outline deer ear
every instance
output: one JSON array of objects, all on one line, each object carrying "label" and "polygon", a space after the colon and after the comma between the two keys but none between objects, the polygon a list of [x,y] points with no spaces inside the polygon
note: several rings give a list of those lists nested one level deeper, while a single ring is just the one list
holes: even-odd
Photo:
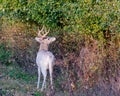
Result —
[{"label": "deer ear", "polygon": [[35,40],[40,43],[41,42],[41,38],[35,37]]},{"label": "deer ear", "polygon": [[52,39],[52,42],[56,40],[56,38],[54,36]]},{"label": "deer ear", "polygon": [[50,39],[50,43],[54,42],[56,39],[55,37],[51,37]]}]

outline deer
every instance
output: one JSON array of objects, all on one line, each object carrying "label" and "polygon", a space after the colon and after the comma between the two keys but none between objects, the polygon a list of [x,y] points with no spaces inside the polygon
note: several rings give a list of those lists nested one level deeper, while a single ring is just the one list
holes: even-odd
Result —
[{"label": "deer", "polygon": [[35,39],[39,44],[40,42],[40,46],[39,49],[37,53],[36,59],[36,63],[38,68],[38,76],[37,89],[39,89],[40,80],[41,72],[43,76],[43,81],[41,90],[42,92],[45,87],[46,89],[46,84],[47,70],[49,70],[50,78],[51,86],[53,90],[53,79],[52,75],[53,73],[53,69],[55,58],[55,57],[52,52],[51,53],[48,49],[49,45],[50,44],[56,40],[56,38],[54,37],[48,37],[47,34],[48,34],[50,30],[47,31],[44,25],[40,31],[38,28],[38,35],[39,36],[35,37]]}]

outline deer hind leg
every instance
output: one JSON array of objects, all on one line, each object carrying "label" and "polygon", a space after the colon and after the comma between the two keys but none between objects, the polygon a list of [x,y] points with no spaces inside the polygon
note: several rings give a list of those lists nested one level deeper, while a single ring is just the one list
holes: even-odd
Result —
[{"label": "deer hind leg", "polygon": [[39,66],[38,69],[38,77],[37,88],[39,88],[40,81],[41,71]]},{"label": "deer hind leg", "polygon": [[47,70],[42,70],[42,73],[44,78],[41,90],[42,92],[45,86],[46,88],[46,82]]},{"label": "deer hind leg", "polygon": [[52,79],[53,68],[51,64],[49,67],[49,71],[51,84],[51,88],[53,89],[53,77]]}]

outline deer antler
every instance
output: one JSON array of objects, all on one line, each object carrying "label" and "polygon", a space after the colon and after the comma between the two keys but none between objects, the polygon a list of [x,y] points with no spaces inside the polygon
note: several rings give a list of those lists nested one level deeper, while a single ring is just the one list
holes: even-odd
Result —
[{"label": "deer antler", "polygon": [[41,31],[42,33],[44,29],[44,25],[40,31],[38,27],[38,36],[41,37],[42,36]]},{"label": "deer antler", "polygon": [[47,36],[48,32],[49,34],[50,29],[47,31],[46,27],[43,35],[43,37]]},{"label": "deer antler", "polygon": [[[49,33],[50,29],[47,31],[47,30],[43,24],[43,26],[41,30],[38,29],[38,36],[40,37],[44,37]],[[44,32],[43,33],[43,34],[40,33]]]}]

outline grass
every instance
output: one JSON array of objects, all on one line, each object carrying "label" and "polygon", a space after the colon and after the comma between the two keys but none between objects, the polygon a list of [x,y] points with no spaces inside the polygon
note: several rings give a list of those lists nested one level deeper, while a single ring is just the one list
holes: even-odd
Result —
[{"label": "grass", "polygon": [[[22,71],[23,70],[18,67],[13,65],[11,65],[7,66],[3,65],[0,64],[0,92],[2,95],[3,96],[9,95],[12,96],[44,96],[44,93],[41,93],[38,89],[37,91],[36,86],[37,76],[34,76],[26,73]],[[13,95],[10,95],[11,94]]]},{"label": "grass", "polygon": [[[19,67],[15,65],[11,64],[12,65],[7,66],[4,64],[0,64],[0,94],[2,94],[2,96],[44,96],[48,95],[49,96],[48,94],[52,94],[49,92],[51,92],[49,88],[49,86],[42,92],[38,89],[36,88],[37,82],[37,74],[35,75],[31,75],[25,72]],[[54,80],[56,93],[55,94],[54,96],[69,96],[64,94],[66,94],[65,92],[61,90],[62,91],[58,90],[61,89],[60,86],[61,83],[59,82],[64,78],[60,78],[60,76],[58,79]],[[48,76],[47,83],[49,82],[49,78]]]},{"label": "grass", "polygon": [[21,69],[15,67],[11,69],[8,74],[11,78],[22,80],[26,82],[27,83],[29,83],[36,80],[36,76],[33,76],[22,71]]}]

